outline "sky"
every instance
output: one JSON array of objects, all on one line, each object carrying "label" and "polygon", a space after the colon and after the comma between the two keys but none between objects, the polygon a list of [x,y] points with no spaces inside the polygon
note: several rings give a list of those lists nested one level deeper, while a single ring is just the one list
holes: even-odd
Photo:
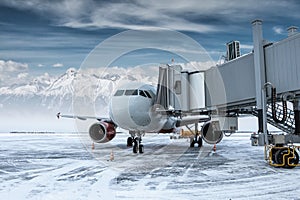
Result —
[{"label": "sky", "polygon": [[[240,41],[241,53],[245,54],[252,51],[252,31],[251,22],[256,19],[263,19],[263,30],[264,38],[269,41],[278,41],[287,37],[286,29],[290,26],[300,26],[300,0],[188,0],[184,1],[174,0],[155,1],[151,0],[115,0],[111,1],[83,0],[0,0],[0,89],[14,88],[18,85],[33,83],[37,80],[54,80],[71,68],[79,69],[84,64],[99,64],[95,67],[106,67],[106,63],[112,66],[128,68],[138,66],[156,65],[160,63],[170,63],[172,59],[180,63],[186,61],[182,55],[192,54],[198,56],[192,47],[199,46],[207,52],[212,61],[217,62],[226,52],[226,43],[235,40]],[[19,114],[10,118],[15,120],[10,122],[9,127],[14,127],[14,121],[24,121],[24,114]],[[8,118],[6,114],[2,114],[2,121]],[[102,51],[94,51],[95,47],[105,47],[99,49]],[[190,63],[197,61],[198,57],[194,59],[189,59]],[[0,103],[0,110],[7,106]],[[88,62],[87,56],[95,58]],[[116,52],[120,53],[120,57],[115,56]],[[50,112],[52,120],[54,114]]]},{"label": "sky", "polygon": [[[241,42],[241,50],[243,54],[252,51],[252,43],[251,22],[255,19],[263,19],[264,38],[270,41],[277,41],[287,37],[286,28],[292,25],[300,26],[300,2],[296,0],[221,0],[194,0],[182,1],[172,0],[156,1],[152,0],[142,1],[131,1],[61,0],[1,0],[0,5],[0,73],[2,73],[2,81],[9,79],[9,75],[17,73],[21,76],[42,74],[46,72],[50,74],[61,74],[71,67],[79,68],[87,55],[100,43],[115,35],[127,30],[142,30],[151,27],[164,28],[179,32],[190,37],[204,47],[215,62],[226,52],[225,44],[233,39]],[[124,59],[116,64],[121,67],[125,67],[152,62],[157,63],[169,62],[172,56],[168,52],[164,54],[151,50],[132,53],[131,59]]]}]

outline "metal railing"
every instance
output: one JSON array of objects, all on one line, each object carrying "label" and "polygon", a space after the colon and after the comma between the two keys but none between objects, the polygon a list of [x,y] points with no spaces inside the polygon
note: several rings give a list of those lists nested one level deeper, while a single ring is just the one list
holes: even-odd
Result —
[{"label": "metal railing", "polygon": [[[272,114],[272,108],[271,104],[268,104],[267,107],[267,122],[277,128],[287,133],[293,134],[295,130],[294,113],[295,112],[291,109],[287,108],[287,116],[286,120],[282,123],[278,123],[274,121]],[[279,118],[279,119],[283,117],[283,107],[281,104],[277,103],[276,102],[275,108],[277,112],[277,118]],[[255,116],[259,115],[258,114],[256,110],[253,110],[252,113]]]}]

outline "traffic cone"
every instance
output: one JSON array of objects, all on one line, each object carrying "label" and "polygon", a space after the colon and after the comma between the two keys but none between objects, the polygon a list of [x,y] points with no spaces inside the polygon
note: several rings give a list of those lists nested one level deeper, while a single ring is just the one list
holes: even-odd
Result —
[{"label": "traffic cone", "polygon": [[92,144],[92,150],[96,149],[95,148],[94,141]]},{"label": "traffic cone", "polygon": [[113,161],[114,159],[114,154],[112,149],[110,156],[110,161]]},{"label": "traffic cone", "polygon": [[214,144],[213,151],[216,152],[216,144]]}]

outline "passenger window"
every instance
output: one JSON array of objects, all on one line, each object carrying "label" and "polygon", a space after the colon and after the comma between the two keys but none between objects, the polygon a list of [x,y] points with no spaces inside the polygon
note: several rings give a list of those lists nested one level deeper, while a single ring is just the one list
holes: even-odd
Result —
[{"label": "passenger window", "polygon": [[126,96],[137,95],[138,95],[138,90],[126,90],[125,93]]},{"label": "passenger window", "polygon": [[117,91],[114,96],[122,96],[124,94],[124,90],[117,90]]}]

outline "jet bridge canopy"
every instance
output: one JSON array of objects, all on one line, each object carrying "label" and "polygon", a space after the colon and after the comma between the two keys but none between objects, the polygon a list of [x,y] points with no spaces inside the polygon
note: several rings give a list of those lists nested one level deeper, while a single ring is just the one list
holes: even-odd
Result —
[{"label": "jet bridge canopy", "polygon": [[161,105],[165,110],[185,111],[189,111],[197,109],[201,109],[205,108],[205,97],[204,76],[204,72],[198,71],[189,72],[187,71],[182,71],[182,67],[178,65],[165,65],[159,67],[159,75],[157,93],[157,98],[156,103]]},{"label": "jet bridge canopy", "polygon": [[273,84],[277,89],[277,93],[293,92],[298,95],[300,94],[300,34],[295,34],[283,40],[265,48],[266,75],[267,81]]},{"label": "jet bridge canopy", "polygon": [[[255,62],[255,51],[246,55],[242,56],[220,65],[214,66],[205,71],[185,71],[179,66],[170,66],[168,65],[160,67],[159,80],[157,98],[157,103],[161,104],[166,109],[171,108],[175,110],[186,111],[211,110],[222,107],[243,107],[243,105],[251,105],[255,106],[258,96],[263,91],[257,91],[256,75]],[[278,95],[291,92],[297,97],[300,98],[300,34],[295,34],[279,42],[267,44],[263,48],[263,57],[265,82],[270,82],[273,86],[277,88]],[[263,90],[263,84],[259,90]]]},{"label": "jet bridge canopy", "polygon": [[206,106],[208,109],[222,106],[227,105],[227,106],[231,105],[242,104],[251,102],[255,101],[255,83],[254,72],[253,53],[243,56],[219,66],[212,67],[205,72],[205,92]]}]

